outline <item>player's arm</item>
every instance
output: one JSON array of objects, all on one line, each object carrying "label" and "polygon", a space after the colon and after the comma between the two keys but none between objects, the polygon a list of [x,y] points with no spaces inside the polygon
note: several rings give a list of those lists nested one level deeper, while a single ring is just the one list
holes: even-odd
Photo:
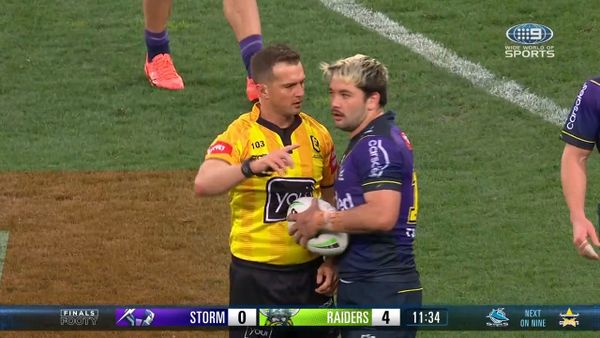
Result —
[{"label": "player's arm", "polygon": [[335,232],[358,233],[363,233],[379,231],[390,231],[394,227],[399,215],[399,208],[401,200],[401,192],[393,190],[376,190],[364,193],[365,203],[356,207],[342,211],[326,211],[320,210],[316,198],[312,203],[310,207],[302,213],[292,214],[288,215],[288,220],[295,221],[295,225],[290,230],[290,234],[295,236],[297,239],[301,237],[306,240],[315,236],[319,231],[324,230]]},{"label": "player's arm", "polygon": [[587,161],[592,150],[577,147],[566,143],[561,160],[561,181],[565,200],[569,209],[571,222],[573,226],[573,242],[578,249],[583,242],[587,242],[588,236],[594,245],[600,245],[597,234],[592,223],[585,215],[585,200],[587,180]]},{"label": "player's arm", "polygon": [[325,224],[322,226],[330,231],[336,232],[361,233],[379,231],[389,231],[393,229],[398,219],[401,200],[401,192],[393,190],[377,190],[364,193],[365,203],[356,207],[342,211],[330,212],[324,215]]}]

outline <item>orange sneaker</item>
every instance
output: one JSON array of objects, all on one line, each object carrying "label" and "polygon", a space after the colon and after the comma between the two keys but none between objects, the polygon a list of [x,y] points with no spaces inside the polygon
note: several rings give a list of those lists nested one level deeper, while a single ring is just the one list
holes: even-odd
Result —
[{"label": "orange sneaker", "polygon": [[247,97],[249,101],[253,102],[258,100],[259,96],[259,92],[253,79],[249,77],[247,77],[246,90]]},{"label": "orange sneaker", "polygon": [[146,56],[145,73],[151,85],[160,88],[171,90],[180,90],[184,89],[184,84],[182,79],[175,69],[171,56],[165,53],[166,54],[159,54],[154,57],[150,63]]}]

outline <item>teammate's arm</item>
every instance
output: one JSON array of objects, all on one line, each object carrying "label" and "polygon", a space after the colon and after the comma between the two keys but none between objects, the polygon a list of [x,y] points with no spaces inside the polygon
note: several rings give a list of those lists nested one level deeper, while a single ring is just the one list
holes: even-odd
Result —
[{"label": "teammate's arm", "polygon": [[[587,160],[592,150],[585,149],[574,146],[566,143],[561,160],[561,179],[563,192],[570,214],[570,218],[573,228],[573,243],[578,249],[583,242],[586,242],[589,237],[594,245],[600,246],[599,240],[593,224],[585,215],[585,201],[587,178]],[[579,250],[580,254],[584,254]]]}]

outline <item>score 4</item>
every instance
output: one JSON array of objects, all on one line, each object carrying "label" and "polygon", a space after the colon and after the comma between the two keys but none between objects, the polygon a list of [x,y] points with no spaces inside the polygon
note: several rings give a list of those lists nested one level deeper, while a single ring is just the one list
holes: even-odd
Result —
[{"label": "score 4", "polygon": [[389,309],[372,309],[371,318],[371,326],[387,326],[389,327],[394,326],[400,326],[400,309],[393,309],[387,308]]}]

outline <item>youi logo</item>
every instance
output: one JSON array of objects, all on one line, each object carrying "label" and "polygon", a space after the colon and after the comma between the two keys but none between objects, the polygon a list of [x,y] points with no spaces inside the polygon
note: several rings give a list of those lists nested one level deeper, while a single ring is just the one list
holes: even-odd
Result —
[{"label": "youi logo", "polygon": [[527,45],[535,45],[547,42],[547,41],[551,40],[554,35],[553,31],[547,26],[541,24],[531,23],[523,23],[510,27],[506,32],[506,36],[509,40],[518,44]]}]

